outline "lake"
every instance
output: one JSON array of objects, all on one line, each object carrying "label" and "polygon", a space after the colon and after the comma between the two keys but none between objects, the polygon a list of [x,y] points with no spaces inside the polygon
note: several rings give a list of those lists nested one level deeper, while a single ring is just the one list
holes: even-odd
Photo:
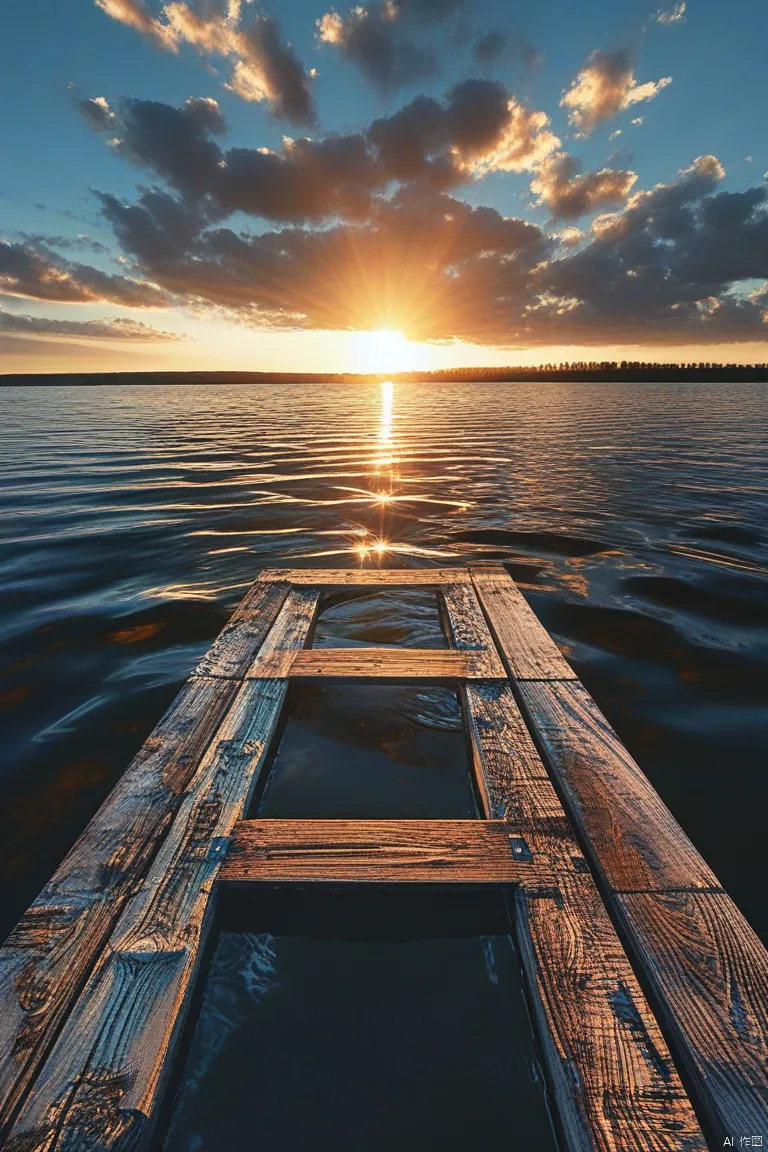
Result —
[{"label": "lake", "polygon": [[[768,850],[763,821],[768,802],[768,396],[765,384],[417,384],[2,388],[4,436],[0,448],[0,702],[4,755],[0,820],[0,927],[4,936],[65,854],[262,566],[430,566],[502,559],[653,784],[763,939],[768,941],[768,911],[763,892]],[[265,815],[462,816],[474,803],[460,764],[460,717],[448,692],[305,690],[293,693],[273,776],[256,804]],[[428,595],[331,601],[319,624],[320,643],[439,645],[445,642]],[[241,933],[226,933],[217,950],[220,967],[265,955],[267,974],[283,956],[285,987],[303,988],[301,973],[327,971],[332,996],[347,964],[373,978],[394,961],[364,939],[337,957],[314,939],[302,950],[266,923],[246,946]],[[444,962],[455,973],[476,971],[476,957],[454,941],[436,953],[405,950],[396,970],[421,981]],[[496,936],[491,926],[481,940],[485,981]],[[254,1015],[252,997],[239,1006],[238,1029]],[[319,744],[322,755],[310,773],[308,749]],[[487,1011],[486,990],[477,986],[472,1000]],[[216,978],[205,993],[215,1015]],[[279,1017],[253,1024],[279,1031]],[[182,1115],[173,1131],[199,1124]],[[531,1096],[531,1133],[539,1132]]]}]

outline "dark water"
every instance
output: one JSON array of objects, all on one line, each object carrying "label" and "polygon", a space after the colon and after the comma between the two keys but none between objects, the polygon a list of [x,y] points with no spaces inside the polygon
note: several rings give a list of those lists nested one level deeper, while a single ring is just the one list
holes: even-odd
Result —
[{"label": "dark water", "polygon": [[[764,939],[768,940],[768,912],[762,888],[768,854],[764,823],[768,797],[768,393],[763,385],[537,384],[532,385],[160,387],[0,389],[4,431],[0,451],[0,714],[3,726],[0,825],[0,930],[8,930],[72,843],[262,566],[453,565],[479,557],[503,559],[661,795]],[[273,775],[259,803],[264,815],[332,815],[344,795],[353,815],[471,815],[473,802],[459,756],[459,720],[451,693],[328,689],[295,691]],[[444,643],[431,598],[418,593],[331,602],[322,620],[318,643],[437,645]],[[337,953],[317,941],[300,949],[298,932],[269,936],[281,958],[280,988],[297,988],[318,963],[339,972],[359,966],[374,979],[379,958],[360,940]],[[411,987],[421,987],[427,968],[461,970],[485,954],[478,939],[434,955],[413,942],[387,961]],[[227,1058],[236,1066],[256,1020],[253,998],[240,988],[237,1037]],[[263,999],[259,1028],[292,999],[270,991]],[[466,975],[466,999],[483,1011],[485,968],[478,984]],[[459,1075],[473,1077],[471,1051]],[[237,932],[220,947],[242,947]],[[532,1066],[524,1038],[518,1053]]]}]

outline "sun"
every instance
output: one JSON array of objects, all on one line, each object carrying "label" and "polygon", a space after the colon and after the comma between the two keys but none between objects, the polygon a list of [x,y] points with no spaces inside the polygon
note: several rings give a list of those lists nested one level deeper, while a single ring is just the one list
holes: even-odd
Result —
[{"label": "sun", "polygon": [[408,360],[409,344],[402,332],[389,329],[379,329],[370,331],[361,331],[353,334],[352,358],[354,371],[365,374],[395,373],[407,369],[409,365]]}]

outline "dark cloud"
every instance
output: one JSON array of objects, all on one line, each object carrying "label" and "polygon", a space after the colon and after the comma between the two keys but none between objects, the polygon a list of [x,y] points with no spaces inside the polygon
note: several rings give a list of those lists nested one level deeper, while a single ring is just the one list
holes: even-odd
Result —
[{"label": "dark cloud", "polygon": [[127,318],[113,318],[83,321],[54,319],[15,314],[0,309],[0,333],[36,337],[45,336],[140,342],[177,341],[182,338],[172,333],[161,331],[140,321]]},{"label": "dark cloud", "polygon": [[34,247],[28,243],[11,243],[0,240],[0,293],[10,295],[64,303],[101,302],[119,304],[131,307],[164,307],[168,302],[166,294],[153,285],[141,280],[106,273],[86,265],[67,261],[43,249]]},{"label": "dark cloud", "polygon": [[356,64],[365,77],[385,90],[391,90],[425,78],[437,72],[437,56],[432,48],[417,45],[401,34],[392,20],[363,8],[355,8],[344,18],[332,10],[318,21],[318,37],[321,42],[337,46],[343,58]]},{"label": "dark cloud", "polygon": [[[650,343],[709,342],[728,339],[765,339],[768,302],[764,291],[747,296],[738,292],[739,282],[768,277],[768,196],[764,185],[745,193],[715,193],[724,171],[715,157],[701,157],[674,182],[634,196],[625,212],[595,221],[593,242],[580,252],[550,265],[540,275],[541,305],[535,324],[562,328],[580,340],[591,334],[592,342],[614,339]],[[557,307],[568,309],[558,320],[553,314]]]},{"label": "dark cloud", "polygon": [[[470,7],[467,0],[384,0],[380,3],[356,6],[343,15],[332,8],[317,21],[319,42],[336,46],[344,59],[354,63],[368,80],[387,91],[402,87],[435,74],[438,70],[438,58],[434,43],[434,30],[426,26],[433,25],[455,27],[457,18]],[[431,43],[424,39],[425,32],[429,32]]]},{"label": "dark cloud", "polygon": [[471,181],[478,172],[493,170],[532,170],[559,142],[549,130],[547,116],[518,104],[500,83],[477,79],[466,81],[451,90],[443,101],[421,97],[391,116],[375,120],[366,132],[284,140],[281,152],[249,148],[223,149],[213,137],[224,132],[224,123],[215,100],[190,100],[181,110],[153,101],[126,100],[114,111],[103,101],[97,101],[98,114],[92,115],[93,100],[79,102],[89,123],[108,133],[112,148],[119,154],[166,180],[182,197],[197,205],[196,211],[216,221],[238,210],[275,221],[315,221],[336,217],[358,221],[372,210],[374,197],[394,182],[421,180],[440,188]]},{"label": "dark cloud", "polygon": [[605,168],[584,174],[580,173],[578,163],[566,153],[556,153],[543,163],[531,183],[531,189],[537,195],[539,203],[547,207],[553,219],[574,219],[607,207],[615,207],[625,203],[637,178],[633,171]]},{"label": "dark cloud", "polygon": [[[266,102],[272,114],[293,124],[311,126],[316,120],[312,91],[312,74],[308,73],[292,46],[284,40],[278,22],[263,12],[252,16],[240,0],[171,0],[163,5],[157,17],[139,0],[95,0],[96,4],[111,17],[138,30],[169,51],[176,52],[182,44],[192,45],[205,55],[224,57],[232,62],[232,73],[227,87],[247,101]],[[92,108],[92,116],[99,118],[98,108]]]},{"label": "dark cloud", "polygon": [[149,168],[185,194],[201,197],[209,190],[214,179],[216,168],[222,159],[222,151],[210,136],[224,133],[225,124],[217,102],[209,99],[189,99],[181,110],[160,102],[129,99],[123,101],[116,113],[103,98],[79,100],[76,105],[92,128],[109,133],[111,145],[117,153],[139,166]]}]

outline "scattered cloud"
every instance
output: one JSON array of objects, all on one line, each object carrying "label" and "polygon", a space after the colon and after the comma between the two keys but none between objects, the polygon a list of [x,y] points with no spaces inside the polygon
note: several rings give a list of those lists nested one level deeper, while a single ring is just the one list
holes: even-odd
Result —
[{"label": "scattered cloud", "polygon": [[62,320],[10,313],[0,307],[0,333],[28,337],[76,337],[82,339],[112,340],[138,342],[177,341],[183,339],[176,334],[159,330],[143,322],[129,318],[112,318],[86,321]]},{"label": "scattered cloud", "polygon": [[192,46],[205,55],[224,57],[232,62],[232,72],[227,87],[246,101],[266,102],[272,114],[293,124],[311,126],[316,120],[312,91],[312,74],[308,72],[292,47],[283,38],[277,20],[262,12],[247,16],[241,0],[169,0],[162,8],[159,16],[155,17],[141,0],[95,0],[96,5],[112,18],[141,32],[161,47],[175,53],[184,44]]},{"label": "scattered cloud", "polygon": [[87,234],[79,234],[74,237],[35,233],[26,233],[22,232],[18,234],[21,239],[36,248],[42,248],[76,251],[88,251],[99,254],[108,254],[110,249],[100,241],[95,240]]},{"label": "scattered cloud", "polygon": [[68,261],[30,243],[0,241],[0,294],[65,303],[110,303],[133,307],[164,307],[169,303],[166,293],[145,280],[109,274],[89,266]]},{"label": "scattered cloud", "polygon": [[540,167],[531,183],[531,189],[538,198],[538,202],[548,208],[554,219],[573,219],[609,206],[615,206],[625,203],[638,177],[633,171],[607,168],[584,174],[580,174],[578,164],[566,153],[560,152],[552,156]]},{"label": "scattered cloud", "polygon": [[674,4],[672,8],[665,10],[660,9],[655,12],[653,18],[657,23],[664,25],[669,25],[684,22],[687,5],[686,0],[680,0],[680,2]]},{"label": "scattered cloud", "polygon": [[641,126],[644,122],[644,116],[637,116],[630,121],[633,126]]},{"label": "scattered cloud", "polygon": [[568,110],[569,120],[581,137],[586,137],[600,124],[622,111],[638,103],[651,100],[673,80],[669,77],[640,84],[635,79],[633,58],[628,50],[619,48],[605,51],[599,50],[594,51],[569,88],[563,93],[560,104]]}]

